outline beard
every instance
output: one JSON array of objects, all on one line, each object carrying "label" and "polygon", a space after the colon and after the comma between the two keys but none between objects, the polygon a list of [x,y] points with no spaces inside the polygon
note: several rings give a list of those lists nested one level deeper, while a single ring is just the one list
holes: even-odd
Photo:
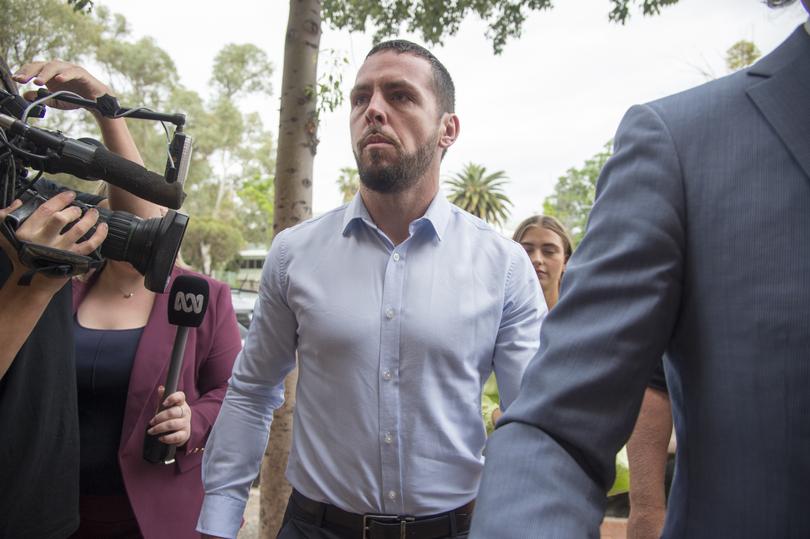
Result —
[{"label": "beard", "polygon": [[402,192],[413,186],[425,173],[431,164],[438,139],[438,132],[436,137],[419,147],[412,153],[408,154],[404,152],[399,144],[393,144],[397,157],[391,164],[384,164],[384,150],[373,149],[369,152],[370,164],[364,164],[357,152],[354,153],[361,183],[367,188],[373,191],[384,194],[393,194]]}]

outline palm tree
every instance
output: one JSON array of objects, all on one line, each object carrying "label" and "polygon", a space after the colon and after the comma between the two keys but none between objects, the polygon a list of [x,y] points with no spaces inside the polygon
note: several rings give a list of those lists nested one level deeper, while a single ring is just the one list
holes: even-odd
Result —
[{"label": "palm tree", "polygon": [[501,227],[509,216],[509,207],[513,205],[509,198],[503,193],[502,187],[507,183],[508,179],[504,171],[498,171],[488,174],[484,166],[473,163],[467,163],[462,172],[455,174],[445,182],[450,187],[449,199],[452,203],[495,226]]},{"label": "palm tree", "polygon": [[340,174],[337,182],[342,198],[344,204],[350,202],[359,188],[359,174],[357,169],[353,167],[344,167],[339,170]]}]

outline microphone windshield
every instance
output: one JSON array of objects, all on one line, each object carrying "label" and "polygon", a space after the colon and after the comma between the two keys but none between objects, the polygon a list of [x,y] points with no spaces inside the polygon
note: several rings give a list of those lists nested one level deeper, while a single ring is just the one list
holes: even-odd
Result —
[{"label": "microphone windshield", "polygon": [[185,275],[181,275],[174,280],[170,292],[168,310],[168,320],[171,325],[190,327],[196,327],[200,326],[204,318],[209,299],[209,286],[207,281],[199,277]]}]

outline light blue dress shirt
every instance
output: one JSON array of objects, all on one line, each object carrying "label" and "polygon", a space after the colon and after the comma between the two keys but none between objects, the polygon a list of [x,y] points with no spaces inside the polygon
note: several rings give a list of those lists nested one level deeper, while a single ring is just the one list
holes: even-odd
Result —
[{"label": "light blue dress shirt", "polygon": [[244,349],[238,358],[223,405],[206,447],[203,473],[206,495],[198,527],[199,531],[234,538],[266,444],[273,410],[283,403],[283,379],[295,367],[297,351],[299,370],[293,439],[287,471],[288,481],[305,496],[356,513],[428,515],[460,507],[475,497],[483,465],[482,451],[487,437],[480,413],[482,385],[495,368],[503,409],[515,398],[524,369],[539,347],[539,327],[547,309],[536,276],[523,249],[438,194],[423,217],[410,223],[408,239],[395,246],[374,223],[358,195],[347,205],[277,234],[264,266],[259,297]]}]

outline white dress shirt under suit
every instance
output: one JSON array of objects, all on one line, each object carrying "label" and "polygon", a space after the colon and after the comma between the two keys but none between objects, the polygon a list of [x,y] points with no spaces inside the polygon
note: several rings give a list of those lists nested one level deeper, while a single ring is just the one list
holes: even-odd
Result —
[{"label": "white dress shirt under suit", "polygon": [[198,526],[199,531],[233,538],[237,533],[251,482],[255,478],[265,446],[273,410],[283,403],[283,379],[295,367],[297,350],[299,370],[293,439],[287,472],[289,483],[305,496],[356,513],[428,515],[451,510],[475,498],[483,465],[482,451],[487,438],[480,414],[481,387],[494,368],[497,377],[502,407],[507,408],[517,394],[524,369],[539,347],[539,328],[547,309],[529,259],[518,244],[501,236],[482,221],[454,206],[437,194],[424,216],[410,223],[408,240],[395,246],[373,222],[359,195],[349,204],[277,234],[264,266],[259,296],[245,346],[236,363],[227,396],[206,448],[203,475],[207,494]]}]

